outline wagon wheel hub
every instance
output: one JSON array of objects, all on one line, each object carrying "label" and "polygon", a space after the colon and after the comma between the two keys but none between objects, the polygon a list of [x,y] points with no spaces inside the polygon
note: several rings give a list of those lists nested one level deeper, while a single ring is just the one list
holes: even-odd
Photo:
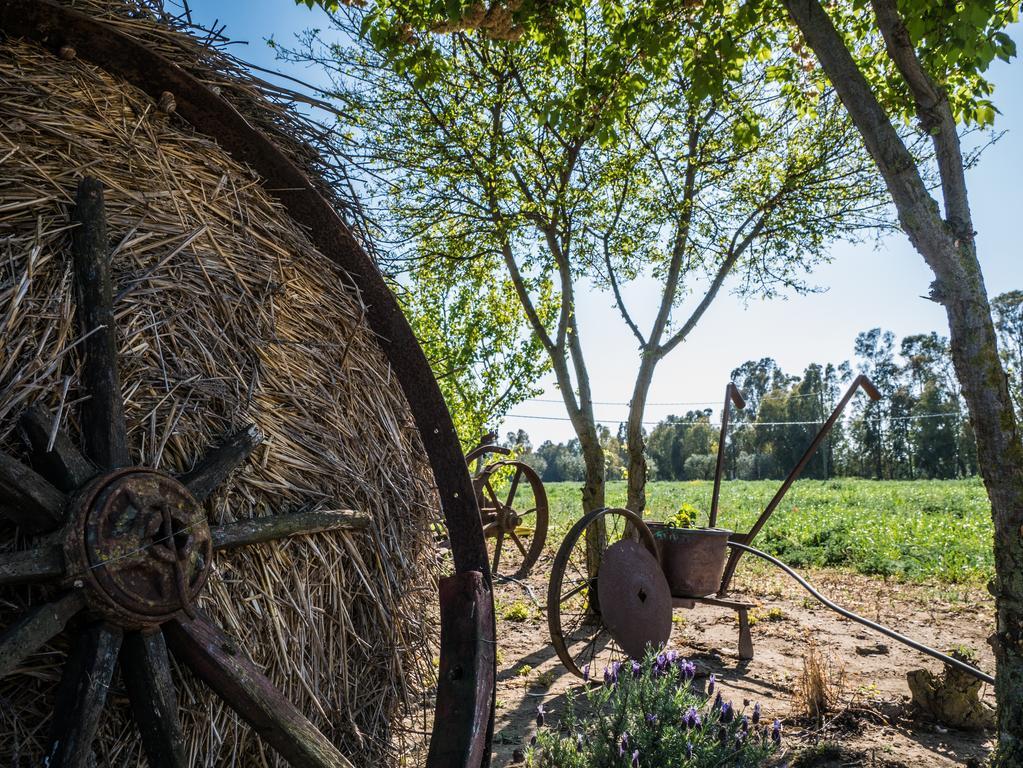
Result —
[{"label": "wagon wheel hub", "polygon": [[91,483],[75,505],[64,546],[72,583],[84,587],[90,605],[116,625],[126,628],[139,628],[160,624],[182,613],[193,615],[192,603],[206,581],[212,557],[212,539],[204,512],[184,485],[168,475],[151,469],[131,468],[110,473]]},{"label": "wagon wheel hub", "polygon": [[520,526],[522,519],[512,507],[503,507],[497,510],[497,521],[499,528],[503,531],[514,531]]}]

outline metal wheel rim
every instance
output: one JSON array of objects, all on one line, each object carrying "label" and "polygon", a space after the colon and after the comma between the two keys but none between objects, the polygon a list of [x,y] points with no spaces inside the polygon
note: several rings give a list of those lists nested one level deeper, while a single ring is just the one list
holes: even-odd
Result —
[{"label": "metal wheel rim", "polygon": [[[601,638],[605,637],[610,656],[614,658],[616,645],[598,615],[590,626],[595,626],[593,637],[584,647],[582,655],[577,656],[572,653],[566,640],[566,627],[563,621],[562,603],[586,589],[595,590],[598,571],[590,580],[586,579],[586,574],[578,573],[573,581],[585,583],[572,584],[567,593],[563,588],[566,572],[571,565],[572,554],[584,536],[586,529],[599,519],[614,516],[622,519],[621,537],[627,536],[629,525],[634,529],[634,537],[641,541],[652,554],[657,558],[657,546],[652,534],[640,516],[630,510],[622,508],[603,508],[589,513],[576,522],[569,531],[558,550],[552,568],[547,597],[547,615],[551,641],[560,660],[571,673],[581,678],[586,677],[584,670],[577,662],[582,660],[587,648],[593,647],[589,672],[594,675],[598,670],[592,669],[592,664],[597,658],[596,650]],[[581,620],[575,632],[587,624]],[[618,648],[617,655],[624,659],[625,654]],[[602,551],[614,542],[607,541]],[[583,584],[593,581],[588,587]]]},{"label": "metal wheel rim", "polygon": [[[527,549],[516,535],[512,534],[513,541],[517,541],[523,560],[514,575],[521,576],[527,575],[542,553],[546,540],[549,522],[549,504],[547,494],[541,479],[534,469],[525,463],[517,461],[498,461],[487,466],[483,472],[491,472],[502,467],[515,467],[515,478],[521,475],[525,478],[533,494],[534,505],[532,509],[519,514],[520,519],[533,514],[533,532]],[[502,538],[506,531],[498,527],[489,529],[485,528],[485,535],[488,540]],[[511,505],[521,485],[513,479],[514,486],[510,490],[503,505],[515,507]],[[492,562],[492,572],[497,574],[500,561],[500,546],[495,542],[495,550]],[[481,514],[486,515],[485,508],[481,507]]]}]

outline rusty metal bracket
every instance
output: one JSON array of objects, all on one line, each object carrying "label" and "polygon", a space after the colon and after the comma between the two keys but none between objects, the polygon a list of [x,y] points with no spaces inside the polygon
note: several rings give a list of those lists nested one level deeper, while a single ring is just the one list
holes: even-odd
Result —
[{"label": "rusty metal bracket", "polygon": [[[438,679],[438,691],[434,730],[427,765],[455,768],[474,768],[489,760],[489,747],[481,737],[493,725],[491,692],[494,688],[496,672],[496,644],[485,632],[494,622],[493,596],[481,572],[467,572],[443,578],[440,583],[441,633],[441,658]],[[469,751],[465,750],[465,744],[473,745]]]},{"label": "rusty metal bracket", "polygon": [[[4,0],[0,5],[0,32],[32,40],[56,52],[68,45],[80,56],[139,88],[157,102],[168,92],[174,95],[176,114],[202,133],[216,140],[232,157],[252,168],[262,178],[265,188],[306,231],[317,249],[347,273],[367,308],[367,321],[376,335],[404,393],[426,449],[449,532],[455,568],[459,574],[476,571],[490,599],[490,571],[480,515],[466,465],[452,420],[427,360],[397,302],[380,273],[331,204],[319,194],[304,172],[261,132],[233,108],[230,103],[178,65],[104,21],[50,0]],[[488,766],[493,724],[494,674],[479,680],[480,688],[471,691],[462,686],[446,686],[438,691],[438,711],[477,706],[482,699],[491,699],[486,726],[463,734],[462,754],[479,758],[476,763],[461,761],[458,765]],[[494,644],[495,630],[491,605],[488,622],[454,626],[450,631],[466,632],[463,640],[470,644]],[[440,732],[433,736],[454,748],[448,724],[438,717]]]}]

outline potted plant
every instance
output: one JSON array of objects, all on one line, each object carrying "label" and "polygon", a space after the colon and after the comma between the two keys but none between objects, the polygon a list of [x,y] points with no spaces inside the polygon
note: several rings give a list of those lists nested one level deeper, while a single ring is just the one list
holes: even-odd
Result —
[{"label": "potted plant", "polygon": [[661,565],[673,597],[695,598],[713,595],[719,588],[727,556],[727,542],[733,531],[711,527],[696,527],[700,512],[692,504],[683,504],[674,514],[662,523],[652,523],[648,525],[658,544]]}]

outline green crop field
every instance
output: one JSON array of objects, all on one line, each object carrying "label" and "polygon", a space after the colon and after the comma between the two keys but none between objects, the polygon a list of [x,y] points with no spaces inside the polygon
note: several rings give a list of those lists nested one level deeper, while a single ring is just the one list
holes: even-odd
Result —
[{"label": "green crop field", "polygon": [[[881,481],[843,479],[826,481],[798,480],[753,544],[795,566],[847,566],[863,573],[889,576],[913,581],[984,582],[993,574],[992,533],[989,504],[980,479],[944,481]],[[780,485],[780,481],[726,481],[722,487],[718,526],[740,531],[748,530]],[[704,512],[700,524],[705,524],[713,484],[706,481],[652,482],[647,486],[647,517],[659,521],[685,503],[692,504]],[[548,547],[556,548],[580,509],[579,482],[546,484],[552,510]],[[626,491],[624,482],[608,483],[607,505],[624,506]]]}]

